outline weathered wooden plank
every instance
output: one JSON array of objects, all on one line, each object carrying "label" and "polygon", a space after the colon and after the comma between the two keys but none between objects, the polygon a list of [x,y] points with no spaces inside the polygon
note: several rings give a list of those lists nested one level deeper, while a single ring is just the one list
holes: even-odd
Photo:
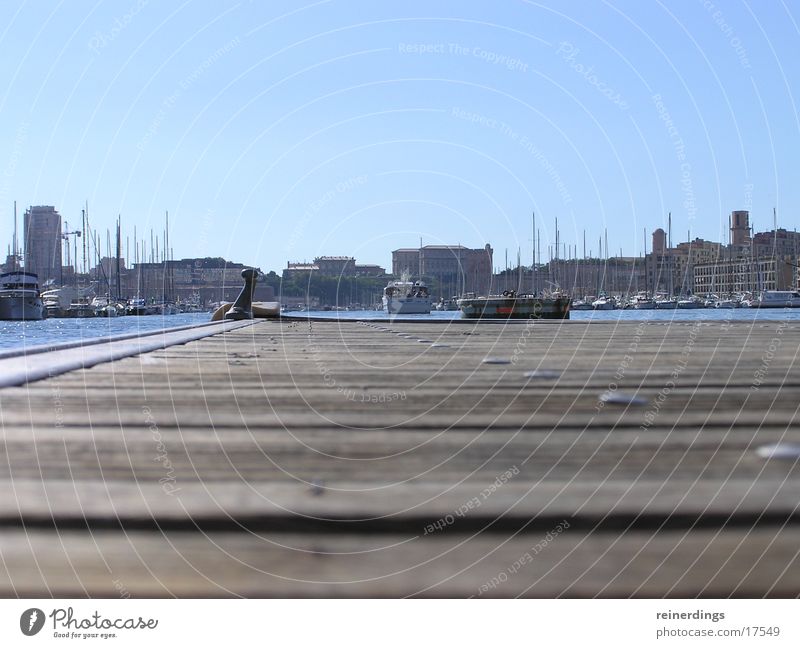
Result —
[{"label": "weathered wooden plank", "polygon": [[136,596],[245,596],[254,597],[277,596],[423,596],[656,597],[797,596],[800,592],[797,531],[771,527],[750,531],[708,532],[629,532],[625,534],[560,532],[555,528],[549,532],[506,537],[444,533],[421,540],[405,536],[315,536],[306,534],[160,533],[60,532],[0,532],[0,595],[29,597]]},{"label": "weathered wooden plank", "polygon": [[338,531],[346,530],[349,520],[373,529],[401,528],[413,535],[423,534],[426,526],[452,515],[456,526],[480,527],[506,520],[505,527],[538,526],[553,518],[581,519],[588,526],[618,525],[641,515],[640,524],[688,527],[701,522],[706,526],[750,526],[758,515],[787,518],[798,514],[796,485],[785,480],[759,479],[702,480],[698,482],[612,479],[567,481],[528,475],[521,469],[519,473],[471,475],[457,482],[409,482],[386,487],[352,478],[328,483],[299,478],[291,482],[240,481],[194,482],[178,480],[160,483],[157,478],[135,482],[109,479],[104,481],[19,479],[0,481],[8,496],[0,502],[0,517],[6,527],[23,518],[27,524],[46,525],[51,517],[67,528],[88,524],[101,528],[112,525],[139,527],[148,525],[185,526],[236,527],[239,523],[257,527],[278,527],[281,515],[294,522],[322,520],[343,521]]},{"label": "weathered wooden plank", "polygon": [[230,480],[291,481],[298,478],[332,480],[356,476],[365,483],[390,484],[415,479],[430,479],[447,482],[475,472],[490,473],[502,472],[513,466],[524,466],[528,475],[545,475],[553,479],[635,479],[643,475],[653,479],[771,478],[781,479],[800,474],[800,467],[791,461],[766,461],[755,453],[761,444],[788,440],[779,429],[756,439],[739,434],[739,443],[717,436],[717,442],[688,438],[682,443],[676,438],[638,436],[624,440],[605,441],[606,435],[589,432],[569,441],[540,433],[535,438],[488,435],[485,441],[463,439],[461,446],[432,440],[415,446],[400,438],[380,448],[368,443],[335,439],[349,432],[332,430],[327,441],[316,445],[301,444],[287,433],[282,441],[273,441],[275,436],[228,441],[223,431],[202,441],[156,431],[131,441],[129,431],[124,442],[97,438],[45,440],[37,434],[34,441],[6,441],[0,448],[0,478],[85,479],[119,479],[152,480],[164,475],[166,464],[177,480]]}]

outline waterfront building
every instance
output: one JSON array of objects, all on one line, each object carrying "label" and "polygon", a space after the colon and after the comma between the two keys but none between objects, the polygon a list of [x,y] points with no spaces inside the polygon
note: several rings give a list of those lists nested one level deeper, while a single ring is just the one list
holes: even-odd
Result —
[{"label": "waterfront building", "polygon": [[373,264],[357,264],[354,257],[332,256],[314,258],[314,263],[300,262],[288,262],[282,274],[284,281],[300,275],[309,275],[314,272],[325,276],[342,277],[383,277],[387,274],[383,267]]},{"label": "waterfront building", "polygon": [[288,262],[287,267],[282,272],[282,276],[283,280],[289,280],[295,277],[303,275],[309,275],[312,273],[319,273],[319,268],[315,263],[299,262]]},{"label": "waterfront building", "polygon": [[[522,275],[521,285],[523,291],[529,292],[535,284],[537,293],[543,290],[562,291],[574,296],[596,296],[604,292],[611,294],[627,294],[645,289],[645,266],[644,259],[640,257],[624,256],[605,259],[596,258],[574,259],[555,259],[546,264],[538,265],[535,276],[526,268]],[[497,278],[501,289],[504,284],[501,273]]]},{"label": "waterfront building", "polygon": [[355,258],[347,256],[321,256],[315,258],[313,263],[319,270],[320,274],[328,276],[353,276],[355,263]]},{"label": "waterfront building", "polygon": [[471,249],[461,245],[428,245],[416,249],[408,248],[399,249],[392,252],[392,269],[394,277],[400,277],[405,271],[413,277],[422,277],[436,282],[443,296],[459,295],[468,292],[487,295],[492,285],[493,250],[490,244],[486,244],[483,248]]},{"label": "waterfront building", "polygon": [[392,252],[392,275],[399,278],[405,272],[413,276],[418,276],[420,273],[420,253],[419,248],[401,248]]},{"label": "waterfront building", "polygon": [[693,270],[694,282],[694,294],[705,295],[709,294],[726,295],[737,293],[751,293],[756,294],[763,290],[788,290],[796,288],[795,272],[788,259],[768,257],[754,259],[747,256],[740,256],[729,259],[721,259],[712,263],[696,264]]},{"label": "waterfront building", "polygon": [[[131,297],[137,295],[149,299],[160,299],[183,300],[196,299],[203,303],[219,301],[233,301],[238,295],[243,285],[241,273],[247,266],[241,263],[229,262],[222,258],[185,258],[178,260],[167,260],[159,263],[155,262],[134,263],[133,268],[121,274],[121,280],[123,296]],[[257,281],[254,297],[257,301],[271,301],[275,298],[273,288]],[[105,292],[101,284],[97,291]],[[103,281],[101,271],[99,285]]]},{"label": "waterfront building", "polygon": [[683,295],[690,294],[695,289],[694,268],[699,264],[707,264],[714,263],[723,257],[725,247],[719,243],[696,238],[692,241],[683,242],[672,248],[656,244],[656,233],[653,239],[654,244],[653,251],[645,257],[646,277],[642,289],[652,293],[665,293],[675,295]]},{"label": "waterfront building", "polygon": [[50,280],[60,281],[62,272],[61,235],[61,217],[58,211],[52,206],[29,206],[24,215],[24,270],[38,274],[40,285]]},{"label": "waterfront building", "polygon": [[354,275],[361,277],[382,277],[386,276],[386,270],[381,266],[374,264],[356,264],[354,267]]},{"label": "waterfront building", "polygon": [[752,253],[756,258],[770,256],[775,256],[779,258],[797,258],[800,253],[800,233],[779,228],[780,229],[757,233],[752,237]]}]

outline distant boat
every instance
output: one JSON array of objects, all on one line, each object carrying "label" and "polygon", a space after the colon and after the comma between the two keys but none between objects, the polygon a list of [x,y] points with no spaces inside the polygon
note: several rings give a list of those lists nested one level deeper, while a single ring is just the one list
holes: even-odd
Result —
[{"label": "distant boat", "polygon": [[674,309],[678,307],[678,302],[673,298],[664,298],[655,301],[656,308],[661,309]]},{"label": "distant boat", "polygon": [[175,315],[181,312],[179,307],[175,303],[171,302],[163,302],[154,305],[155,310],[155,314],[159,314],[164,316],[169,315]]},{"label": "distant boat", "polygon": [[42,320],[45,315],[44,307],[39,290],[37,274],[23,271],[12,271],[0,275],[0,320]]},{"label": "distant boat", "polygon": [[477,319],[483,318],[488,319],[569,319],[571,300],[568,296],[536,297],[532,295],[518,295],[513,291],[506,291],[501,295],[496,295],[485,297],[471,297],[458,300],[464,318]]},{"label": "distant boat", "polygon": [[696,298],[690,298],[678,300],[677,305],[677,309],[691,309],[704,308],[705,304],[700,300]]},{"label": "distant boat", "polygon": [[72,301],[69,306],[64,312],[64,317],[77,318],[87,318],[95,316],[95,308],[88,297],[82,297]]},{"label": "distant boat", "polygon": [[458,303],[458,297],[454,296],[449,299],[442,298],[435,306],[436,310],[441,311],[455,311],[459,310]]},{"label": "distant boat", "polygon": [[571,305],[571,310],[576,311],[584,311],[593,310],[592,302],[591,302],[586,299],[581,299],[577,300],[574,300]]},{"label": "distant boat", "polygon": [[628,307],[636,309],[656,309],[656,302],[652,299],[648,297],[643,293],[639,293],[629,300]]},{"label": "distant boat", "polygon": [[120,314],[119,309],[116,304],[111,302],[109,298],[103,298],[97,297],[92,301],[92,306],[96,317],[116,317]]},{"label": "distant boat", "polygon": [[614,300],[605,296],[601,296],[601,297],[591,303],[591,308],[594,310],[612,310],[616,309],[616,304]]},{"label": "distant boat", "polygon": [[129,300],[126,307],[125,311],[127,315],[142,316],[155,314],[156,312],[153,306],[148,304],[144,298],[137,297]]},{"label": "distant boat", "polygon": [[432,307],[432,299],[429,294],[427,286],[421,281],[412,282],[403,277],[400,281],[390,281],[384,290],[382,301],[384,310],[390,314],[430,314]]},{"label": "distant boat", "polygon": [[796,308],[800,307],[800,292],[792,291],[764,290],[760,295],[758,299],[750,301],[750,306],[758,308]]},{"label": "distant boat", "polygon": [[70,306],[73,302],[80,303],[81,300],[90,296],[92,292],[92,288],[77,288],[65,286],[41,292],[41,296],[45,309],[48,318],[68,317]]}]

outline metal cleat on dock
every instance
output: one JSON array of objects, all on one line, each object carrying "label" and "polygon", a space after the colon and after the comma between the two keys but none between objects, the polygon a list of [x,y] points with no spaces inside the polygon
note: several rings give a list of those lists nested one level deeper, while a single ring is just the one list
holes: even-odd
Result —
[{"label": "metal cleat on dock", "polygon": [[259,275],[259,271],[253,268],[247,268],[241,273],[245,283],[239,295],[224,317],[227,320],[232,320],[253,319],[253,312],[252,308],[253,296],[257,279]]}]

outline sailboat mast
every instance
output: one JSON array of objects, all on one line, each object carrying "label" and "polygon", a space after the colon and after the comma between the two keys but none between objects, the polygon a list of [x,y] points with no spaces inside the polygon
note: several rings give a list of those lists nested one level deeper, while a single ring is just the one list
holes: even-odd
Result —
[{"label": "sailboat mast", "polygon": [[[537,228],[536,239],[537,253],[537,257],[540,261],[541,264],[541,251],[540,247],[541,239],[540,232]],[[537,275],[537,281],[536,290],[538,293],[538,277]]]},{"label": "sailboat mast", "polygon": [[166,299],[172,300],[171,272],[169,254],[169,218],[168,211],[165,211],[165,222],[164,245],[165,267],[165,275],[167,275],[166,288],[167,296],[166,294]]},{"label": "sailboat mast", "polygon": [[671,250],[672,246],[671,235],[671,212],[668,212],[668,231],[667,256],[668,268],[669,278],[668,276],[669,296],[671,299],[673,292],[673,284],[672,261],[672,257]]},{"label": "sailboat mast", "polygon": [[584,228],[583,233],[583,260],[581,276],[581,285],[582,291],[581,298],[585,300],[586,294],[586,231]]},{"label": "sailboat mast", "polygon": [[118,216],[116,231],[116,298],[119,299],[121,294],[121,266],[120,262],[121,248],[121,215]]},{"label": "sailboat mast", "polygon": [[532,256],[531,279],[531,288],[532,294],[535,294],[536,261],[536,238],[535,215],[535,210],[532,214]]},{"label": "sailboat mast", "polygon": [[559,247],[559,239],[558,220],[556,216],[555,219],[555,259],[558,259]]},{"label": "sailboat mast", "polygon": [[112,267],[110,262],[111,256],[111,246],[110,231],[107,227],[106,246],[108,272],[106,277],[108,290],[108,298],[110,299],[111,295],[112,275]]},{"label": "sailboat mast", "polygon": [[14,225],[13,242],[12,246],[13,250],[13,266],[12,270],[17,272],[18,266],[18,243],[17,236],[18,238],[17,227],[17,203],[18,202],[14,201]]},{"label": "sailboat mast", "polygon": [[778,271],[777,248],[777,224],[776,207],[773,207],[773,259],[774,267],[775,287],[776,291],[780,289],[778,281]]},{"label": "sailboat mast", "polygon": [[88,243],[87,239],[86,230],[86,210],[82,208],[82,221],[81,225],[82,239],[82,274],[86,276],[86,251]]}]

